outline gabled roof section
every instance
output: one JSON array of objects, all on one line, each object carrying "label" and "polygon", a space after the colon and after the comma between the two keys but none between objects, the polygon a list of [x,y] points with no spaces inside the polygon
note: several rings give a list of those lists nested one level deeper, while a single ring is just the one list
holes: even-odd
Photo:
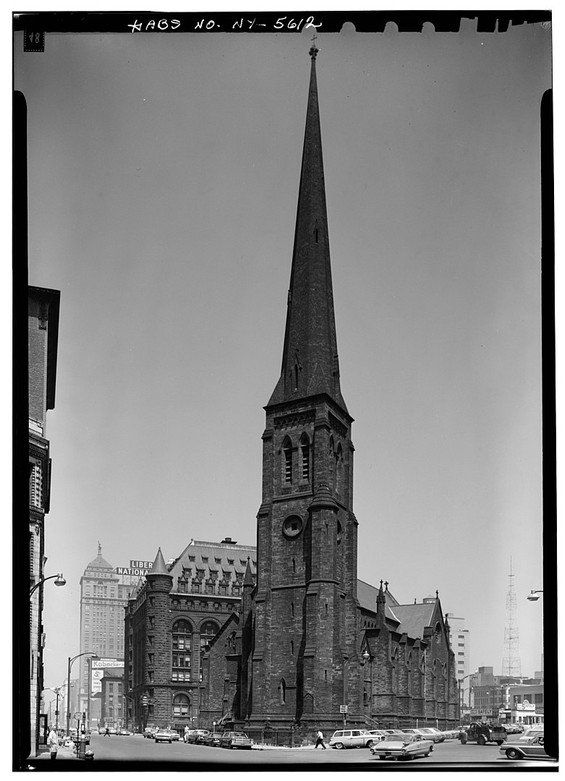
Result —
[{"label": "gabled roof section", "polygon": [[[359,579],[357,581],[357,597],[361,608],[374,613],[376,612],[376,603],[379,589]],[[398,603],[391,593],[387,589],[384,593],[385,599],[385,617],[399,623],[399,619],[396,618],[393,611]]]},{"label": "gabled roof section", "polygon": [[397,631],[405,633],[412,638],[423,638],[425,628],[433,626],[436,620],[435,616],[436,612],[436,601],[403,605],[398,605],[394,607],[393,612],[396,618],[400,620],[400,626]]},{"label": "gabled roof section", "polygon": [[279,380],[267,406],[322,394],[329,395],[347,414],[347,409],[341,393],[330,260],[328,228],[316,75],[316,58],[318,51],[314,44],[310,50],[311,70],[296,222],[281,372]]},{"label": "gabled roof section", "polygon": [[[433,629],[437,621],[444,625],[438,593],[435,598],[427,597],[420,603],[407,604],[401,605],[388,590],[388,582],[384,591],[385,601],[385,618],[397,624],[393,630],[414,639],[424,638],[425,629],[429,627]],[[360,608],[376,614],[377,608],[376,603],[379,589],[361,580],[357,580],[357,594]]]}]

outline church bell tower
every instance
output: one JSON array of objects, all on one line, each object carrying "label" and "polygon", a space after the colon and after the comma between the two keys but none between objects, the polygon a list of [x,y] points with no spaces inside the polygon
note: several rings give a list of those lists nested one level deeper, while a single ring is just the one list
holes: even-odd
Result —
[{"label": "church bell tower", "polygon": [[249,718],[283,724],[296,723],[330,728],[342,719],[343,706],[347,706],[348,722],[361,723],[358,634],[357,571],[357,524],[352,507],[353,464],[352,421],[341,393],[332,286],[316,71],[317,46],[310,48],[311,70],[281,373],[267,406],[263,446],[262,503],[257,516],[257,582],[254,600],[254,645],[252,657],[252,688]]}]

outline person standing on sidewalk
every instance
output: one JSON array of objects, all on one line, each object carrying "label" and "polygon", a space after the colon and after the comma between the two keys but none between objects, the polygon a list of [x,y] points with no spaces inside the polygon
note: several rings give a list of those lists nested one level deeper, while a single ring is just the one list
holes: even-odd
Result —
[{"label": "person standing on sidewalk", "polygon": [[317,749],[320,744],[325,751],[326,747],[326,746],[324,742],[324,738],[323,734],[321,730],[318,730],[316,737],[315,749],[316,747]]},{"label": "person standing on sidewalk", "polygon": [[49,747],[51,760],[56,760],[57,754],[59,743],[59,739],[55,730],[52,726],[49,733],[47,742]]}]

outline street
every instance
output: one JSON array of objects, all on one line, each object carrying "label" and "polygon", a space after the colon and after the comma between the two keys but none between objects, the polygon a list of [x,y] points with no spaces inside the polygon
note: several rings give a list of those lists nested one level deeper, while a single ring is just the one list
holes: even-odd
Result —
[{"label": "street", "polygon": [[[162,764],[167,763],[167,769],[180,769],[188,763],[196,770],[220,769],[225,765],[254,767],[287,765],[300,766],[328,766],[333,771],[349,765],[351,769],[384,768],[400,764],[381,761],[373,756],[368,749],[325,750],[311,747],[301,749],[267,748],[237,751],[183,743],[182,741],[171,743],[158,743],[140,736],[104,736],[93,734],[89,747],[94,753],[94,762],[61,757],[56,762],[80,763],[90,770],[120,769],[119,765],[126,765],[129,771],[136,765],[145,766],[155,764],[155,770],[164,769]],[[548,769],[556,763],[515,761],[508,760],[500,753],[497,745],[480,746],[471,742],[463,746],[456,739],[435,745],[429,758],[421,758],[401,764],[403,768],[425,765],[431,768],[438,765],[461,768],[480,765],[498,769],[515,767]],[[364,767],[353,768],[356,764]]]}]

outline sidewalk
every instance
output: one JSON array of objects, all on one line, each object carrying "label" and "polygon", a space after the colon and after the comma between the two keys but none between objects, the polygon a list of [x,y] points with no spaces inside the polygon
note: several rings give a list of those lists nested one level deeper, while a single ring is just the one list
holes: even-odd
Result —
[{"label": "sidewalk", "polygon": [[[69,746],[60,745],[57,754],[57,759],[53,762],[72,759],[77,760],[79,759],[76,754],[76,749],[74,745]],[[36,759],[43,761],[51,762],[50,752],[48,747],[41,747],[40,753]],[[85,761],[84,758],[79,761]]]}]

